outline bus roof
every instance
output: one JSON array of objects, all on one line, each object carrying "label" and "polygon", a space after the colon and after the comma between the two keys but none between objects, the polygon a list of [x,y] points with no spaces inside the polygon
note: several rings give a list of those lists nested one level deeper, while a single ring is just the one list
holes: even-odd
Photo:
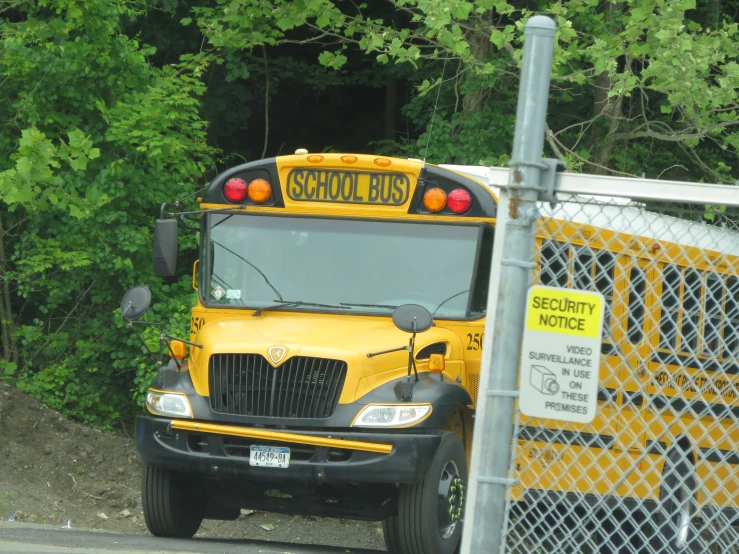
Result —
[{"label": "bus roof", "polygon": [[[559,201],[553,209],[546,203],[541,203],[539,208],[542,215],[569,222],[588,225],[620,233],[718,252],[739,257],[739,232],[647,210],[645,204],[618,197],[573,195],[559,194]],[[482,167],[445,165],[446,168],[475,177],[482,182],[488,182],[489,167]],[[500,191],[500,187],[490,186],[497,198]]]}]

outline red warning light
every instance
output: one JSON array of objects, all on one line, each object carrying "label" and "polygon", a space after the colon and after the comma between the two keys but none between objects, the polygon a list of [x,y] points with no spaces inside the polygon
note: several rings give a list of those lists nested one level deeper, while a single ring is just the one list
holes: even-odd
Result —
[{"label": "red warning light", "polygon": [[245,181],[239,178],[231,178],[225,184],[223,190],[224,196],[231,202],[237,203],[243,201],[247,195],[247,185]]}]

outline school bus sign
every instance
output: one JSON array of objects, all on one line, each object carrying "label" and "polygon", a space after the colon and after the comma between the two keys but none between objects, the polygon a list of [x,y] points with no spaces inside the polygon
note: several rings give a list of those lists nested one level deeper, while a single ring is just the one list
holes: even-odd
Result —
[{"label": "school bus sign", "polygon": [[523,343],[520,382],[520,410],[528,416],[584,423],[589,423],[594,419],[597,406],[597,398],[602,328],[604,313],[604,299],[601,293],[543,286],[532,286],[528,292]]}]

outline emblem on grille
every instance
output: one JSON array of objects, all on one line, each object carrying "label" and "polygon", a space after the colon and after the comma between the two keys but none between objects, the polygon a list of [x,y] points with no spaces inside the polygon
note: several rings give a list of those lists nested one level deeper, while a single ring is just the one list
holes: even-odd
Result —
[{"label": "emblem on grille", "polygon": [[268,351],[270,360],[273,365],[276,366],[282,362],[284,358],[287,350],[283,347],[278,346],[270,347]]}]

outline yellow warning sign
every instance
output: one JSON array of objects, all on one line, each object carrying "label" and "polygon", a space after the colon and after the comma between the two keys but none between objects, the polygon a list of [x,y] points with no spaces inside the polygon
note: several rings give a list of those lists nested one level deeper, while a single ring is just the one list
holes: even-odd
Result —
[{"label": "yellow warning sign", "polygon": [[544,286],[534,286],[529,290],[527,306],[526,329],[536,331],[593,338],[600,338],[602,326],[604,299],[600,293],[557,288]]}]

